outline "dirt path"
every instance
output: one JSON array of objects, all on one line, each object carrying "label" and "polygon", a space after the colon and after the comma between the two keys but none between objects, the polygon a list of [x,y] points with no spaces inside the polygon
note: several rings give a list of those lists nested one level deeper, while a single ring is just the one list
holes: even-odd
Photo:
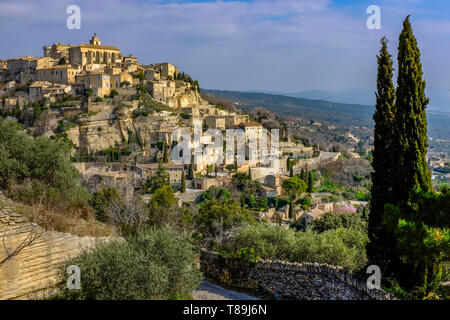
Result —
[{"label": "dirt path", "polygon": [[253,297],[246,294],[234,291],[228,290],[216,285],[212,284],[205,280],[203,280],[201,286],[195,290],[192,295],[195,300],[260,300],[257,298]]}]

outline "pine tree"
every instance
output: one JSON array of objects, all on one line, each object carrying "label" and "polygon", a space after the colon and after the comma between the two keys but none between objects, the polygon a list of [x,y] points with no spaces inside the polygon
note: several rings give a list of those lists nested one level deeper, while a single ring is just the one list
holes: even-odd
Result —
[{"label": "pine tree", "polygon": [[184,193],[186,192],[186,181],[185,172],[183,169],[182,173],[181,182],[182,186],[181,187],[181,192]]},{"label": "pine tree", "polygon": [[395,89],[393,83],[393,60],[387,49],[387,40],[384,36],[381,40],[382,47],[377,57],[378,67],[376,101],[376,110],[373,117],[375,123],[374,136],[373,165],[371,197],[371,214],[369,218],[369,237],[371,241],[368,246],[368,254],[370,263],[385,266],[387,262],[391,260],[391,256],[394,255],[393,249],[394,242],[391,235],[382,227],[382,220],[385,204],[395,201],[393,194],[393,181],[392,177],[395,173],[394,167],[395,157],[399,155],[393,151],[395,147],[393,144],[395,133],[394,119],[395,115]]},{"label": "pine tree", "polygon": [[422,77],[423,76],[421,60],[416,38],[413,34],[408,15],[403,23],[403,29],[399,37],[398,56],[398,69],[396,100],[395,104],[397,111],[395,115],[395,123],[398,130],[396,140],[399,158],[396,162],[398,166],[396,172],[395,194],[399,200],[407,200],[410,192],[419,186],[423,191],[429,191],[432,189],[431,184],[431,176],[427,167],[426,154],[428,146],[427,137],[427,123],[425,109],[429,101],[425,94],[425,82]]}]

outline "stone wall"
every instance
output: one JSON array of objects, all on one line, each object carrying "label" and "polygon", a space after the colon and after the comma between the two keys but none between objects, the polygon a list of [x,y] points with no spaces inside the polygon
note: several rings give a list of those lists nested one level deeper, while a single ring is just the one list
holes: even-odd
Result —
[{"label": "stone wall", "polygon": [[260,260],[253,264],[225,258],[214,252],[202,250],[201,255],[201,270],[206,276],[226,285],[237,288],[257,291],[263,294],[269,294],[279,299],[310,300],[391,300],[391,295],[382,290],[368,289],[365,283],[353,277],[341,267],[337,267],[326,264],[310,263],[293,263],[281,261],[272,261]]},{"label": "stone wall", "polygon": [[4,264],[0,266],[0,300],[11,299],[23,299],[38,298],[49,289],[53,287],[57,282],[58,265],[66,261],[66,259],[75,256],[84,248],[90,248],[95,246],[99,242],[109,240],[105,238],[80,237],[69,234],[52,231],[46,231],[28,221],[10,207],[4,207],[0,212],[0,261],[2,261],[6,255],[6,250],[11,251],[18,247],[21,242],[32,234],[33,236],[37,236],[36,240],[30,245],[25,247],[22,251]]}]

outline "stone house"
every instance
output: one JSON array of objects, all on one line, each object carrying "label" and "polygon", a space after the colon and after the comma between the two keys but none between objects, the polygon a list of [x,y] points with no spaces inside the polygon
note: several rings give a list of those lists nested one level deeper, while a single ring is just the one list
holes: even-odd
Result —
[{"label": "stone house", "polygon": [[159,70],[160,69],[154,68],[149,68],[144,71],[144,78],[147,80],[160,80],[161,78],[161,74]]},{"label": "stone house", "polygon": [[178,67],[171,64],[167,62],[163,62],[165,63],[158,63],[154,65],[160,70],[160,74],[162,78],[169,79],[169,76],[173,78],[171,79],[175,79],[174,76],[177,75],[178,75]]},{"label": "stone house", "polygon": [[229,177],[219,176],[217,177],[210,178],[206,177],[195,177],[193,180],[194,188],[197,189],[207,190],[208,189],[212,186],[221,187],[226,186],[229,182]]},{"label": "stone house", "polygon": [[245,123],[241,123],[239,126],[243,129],[245,134],[246,140],[247,141],[251,139],[260,139],[260,136],[261,138],[263,131],[263,125],[257,122],[247,122]]},{"label": "stone house", "polygon": [[117,74],[110,75],[111,83],[111,89],[118,89],[121,87],[121,83],[126,81],[127,82],[131,84],[132,82],[132,75],[128,72],[124,71]]},{"label": "stone house", "polygon": [[[169,176],[171,186],[172,185],[177,185],[181,184],[182,177],[182,173],[184,169],[183,165],[170,162],[168,163],[162,163],[161,166],[166,169]],[[150,164],[137,164],[135,170],[135,171],[142,179],[146,179],[151,176],[155,175],[159,167],[159,163],[154,163]]]},{"label": "stone house", "polygon": [[158,81],[154,80],[151,80],[147,82],[147,88],[152,97],[157,100],[164,102],[165,100],[174,96],[175,94],[176,87],[175,86],[175,81],[168,81],[162,80]]},{"label": "stone house", "polygon": [[221,130],[225,130],[226,126],[225,125],[225,117],[217,116],[209,116],[205,118],[205,126],[209,128],[212,128]]},{"label": "stone house", "polygon": [[85,89],[92,89],[92,99],[96,99],[98,97],[102,98],[110,94],[111,90],[111,76],[102,72],[88,72],[85,77],[84,80],[85,85]]},{"label": "stone house", "polygon": [[36,69],[37,77],[37,81],[46,81],[54,83],[69,84],[75,84],[75,75],[77,74],[78,70],[70,65],[57,65],[48,67],[40,68]]},{"label": "stone house", "polygon": [[43,97],[47,98],[56,97],[62,95],[71,93],[72,87],[69,85],[53,83],[46,81],[36,81],[29,86],[29,101],[31,102],[42,99]]},{"label": "stone house", "polygon": [[249,117],[247,114],[237,115],[239,114],[236,114],[232,115],[228,115],[225,117],[226,125],[227,127],[231,127],[238,126],[243,123],[245,123],[249,121]]},{"label": "stone house", "polygon": [[261,185],[261,196],[268,198],[273,197],[277,197],[278,195],[277,189],[273,188],[263,185]]}]

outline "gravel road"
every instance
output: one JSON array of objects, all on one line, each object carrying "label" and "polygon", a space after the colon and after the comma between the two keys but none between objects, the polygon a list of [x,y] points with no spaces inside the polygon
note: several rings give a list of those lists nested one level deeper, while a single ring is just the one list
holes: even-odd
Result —
[{"label": "gravel road", "polygon": [[205,280],[201,283],[200,287],[195,290],[192,295],[195,300],[260,300],[257,298],[253,297],[246,294],[233,291],[226,289],[208,282]]}]

